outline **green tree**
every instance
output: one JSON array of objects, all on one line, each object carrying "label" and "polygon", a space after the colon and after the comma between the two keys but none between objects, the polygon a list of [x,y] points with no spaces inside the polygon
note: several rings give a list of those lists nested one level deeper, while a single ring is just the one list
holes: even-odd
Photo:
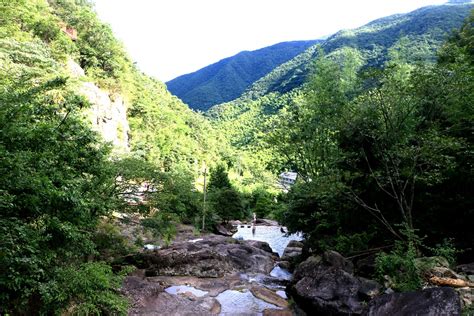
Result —
[{"label": "green tree", "polygon": [[[94,287],[87,289],[87,294],[80,288],[66,294],[66,282],[88,282],[81,273],[71,274],[69,278],[60,278],[61,273],[77,268],[87,268],[87,258],[96,255],[95,246],[91,238],[101,217],[106,216],[118,205],[115,193],[115,173],[108,158],[109,148],[101,144],[98,137],[83,121],[81,109],[87,106],[87,102],[75,93],[47,55],[40,55],[48,50],[41,50],[33,54],[24,54],[22,58],[13,58],[3,55],[0,61],[0,169],[2,180],[0,187],[0,309],[2,313],[17,314],[57,313],[73,306],[85,310],[107,312],[125,312],[125,301],[116,293],[118,281],[113,279],[110,269],[104,264],[98,263],[92,267],[96,275],[111,282],[103,285],[95,291]],[[47,289],[50,282],[56,282],[56,288],[65,290],[53,295]],[[30,42],[15,45],[17,51],[32,49]],[[107,298],[109,303],[97,304],[91,292],[101,300]],[[59,298],[57,305],[48,303]],[[122,302],[117,305],[111,301]]]}]

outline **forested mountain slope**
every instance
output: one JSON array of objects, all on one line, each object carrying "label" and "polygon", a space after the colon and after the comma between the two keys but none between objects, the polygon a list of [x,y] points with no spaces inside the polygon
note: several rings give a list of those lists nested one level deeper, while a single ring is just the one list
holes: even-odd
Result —
[{"label": "forested mountain slope", "polygon": [[[396,53],[404,60],[412,62],[434,60],[437,49],[452,31],[460,26],[474,6],[473,4],[446,5],[425,7],[406,14],[399,14],[379,19],[357,29],[340,31],[319,44],[325,54],[330,54],[344,48],[353,48],[357,50],[363,59],[367,66],[381,66],[392,54]],[[307,78],[310,71],[311,64],[318,54],[317,47],[313,46],[293,59],[279,66],[264,77],[257,81],[245,91],[244,97],[256,98],[271,92],[284,93],[301,86]]]},{"label": "forested mountain slope", "polygon": [[238,147],[249,147],[258,146],[258,139],[266,127],[264,123],[274,114],[278,113],[284,104],[291,104],[299,102],[301,89],[313,69],[313,62],[321,52],[333,60],[341,62],[350,55],[354,67],[361,70],[371,67],[381,67],[390,59],[413,64],[420,62],[435,62],[437,51],[453,30],[460,27],[474,6],[471,4],[447,5],[425,7],[406,14],[400,14],[378,19],[358,29],[340,31],[321,43],[309,48],[304,52],[286,63],[282,64],[267,75],[253,84],[241,97],[231,102],[212,107],[207,114],[215,120],[218,129],[226,131],[232,144]]},{"label": "forested mountain slope", "polygon": [[319,41],[315,40],[311,41],[296,41],[279,43],[274,45],[253,51],[244,51],[201,69],[195,72],[178,77],[166,83],[169,90],[192,108],[198,110],[205,111],[209,108],[214,105],[233,100],[239,97],[245,89],[254,82],[262,77],[279,65],[291,59]]}]

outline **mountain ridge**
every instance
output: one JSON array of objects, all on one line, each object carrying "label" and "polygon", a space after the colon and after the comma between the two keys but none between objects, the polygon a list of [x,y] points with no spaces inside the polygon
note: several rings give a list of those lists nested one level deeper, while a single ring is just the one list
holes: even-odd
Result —
[{"label": "mountain ridge", "polygon": [[166,82],[169,91],[181,99],[193,109],[202,110],[206,110],[213,105],[230,101],[239,97],[243,92],[251,84],[271,71],[277,66],[291,59],[309,47],[321,41],[319,40],[307,40],[305,41],[291,41],[278,43],[270,46],[251,51],[245,50],[191,73],[183,75]]}]

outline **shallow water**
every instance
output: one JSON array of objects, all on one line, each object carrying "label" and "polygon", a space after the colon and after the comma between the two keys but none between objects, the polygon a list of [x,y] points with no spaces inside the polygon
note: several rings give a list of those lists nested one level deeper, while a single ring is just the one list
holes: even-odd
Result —
[{"label": "shallow water", "polygon": [[175,286],[171,286],[165,289],[165,290],[167,293],[176,295],[182,293],[189,292],[196,296],[196,297],[200,297],[204,296],[209,293],[208,292],[197,289],[191,286],[182,285],[179,285]]},{"label": "shallow water", "polygon": [[246,290],[242,292],[233,290],[228,290],[219,294],[216,298],[221,305],[221,313],[218,315],[262,315],[263,310],[272,308],[273,309],[281,309],[281,308],[254,297],[250,291]]},{"label": "shallow water", "polygon": [[289,271],[278,266],[277,266],[270,272],[270,276],[277,278],[277,279],[289,281],[291,279],[292,275]]},{"label": "shallow water", "polygon": [[301,234],[292,234],[288,236],[281,232],[281,228],[278,226],[255,226],[255,230],[253,232],[252,228],[245,224],[242,228],[239,224],[238,230],[233,236],[233,238],[247,240],[254,240],[267,242],[269,244],[273,251],[278,253],[280,257],[283,255],[284,250],[288,244],[291,240],[295,240],[299,241],[302,240]]}]

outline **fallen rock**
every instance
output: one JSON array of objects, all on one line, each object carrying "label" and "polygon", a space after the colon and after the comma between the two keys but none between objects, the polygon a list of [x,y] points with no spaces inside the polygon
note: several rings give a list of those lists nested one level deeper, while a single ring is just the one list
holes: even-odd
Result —
[{"label": "fallen rock", "polygon": [[461,315],[461,303],[458,295],[453,289],[446,287],[431,288],[421,291],[400,293],[386,294],[378,297],[371,301],[367,307],[365,314],[369,316],[388,315],[394,316],[411,315],[424,315],[428,316],[449,315]]},{"label": "fallen rock", "polygon": [[264,287],[256,286],[252,286],[250,289],[251,293],[256,297],[268,303],[284,308],[288,307],[288,302],[280,296],[274,292]]}]

